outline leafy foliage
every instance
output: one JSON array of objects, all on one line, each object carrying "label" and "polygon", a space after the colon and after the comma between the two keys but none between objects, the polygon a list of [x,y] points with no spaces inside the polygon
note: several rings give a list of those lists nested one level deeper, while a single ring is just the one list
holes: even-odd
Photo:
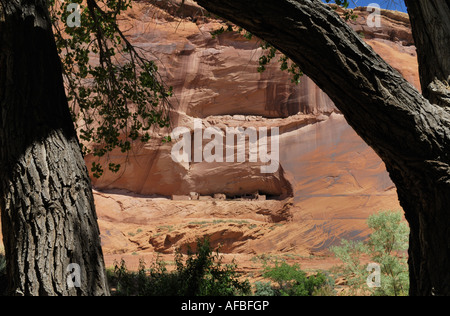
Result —
[{"label": "leafy foliage", "polygon": [[349,288],[348,293],[350,295],[370,295],[374,292],[367,286],[366,281],[368,274],[365,265],[361,263],[362,257],[366,252],[366,248],[363,242],[347,240],[343,239],[340,246],[333,247],[330,249],[335,255],[338,258],[344,263],[339,269],[340,272],[346,280]]},{"label": "leafy foliage", "polygon": [[269,282],[256,281],[254,284],[255,291],[254,294],[256,296],[275,296],[276,294],[276,292],[271,283]]},{"label": "leafy foliage", "polygon": [[218,252],[214,254],[207,239],[202,241],[198,240],[196,253],[189,252],[185,261],[179,249],[175,256],[175,260],[176,270],[169,272],[164,262],[158,259],[147,271],[143,262],[140,263],[139,271],[136,273],[128,271],[123,260],[120,264],[116,264],[113,271],[109,270],[108,275],[109,284],[116,288],[114,295],[164,296],[228,296],[249,294],[251,289],[249,282],[239,280],[240,275],[236,271],[236,264],[223,265],[221,257]]},{"label": "leafy foliage", "polygon": [[[172,93],[172,89],[165,86],[158,74],[158,68],[154,62],[145,58],[142,50],[132,45],[118,27],[118,17],[120,13],[130,8],[132,4],[131,0],[96,1],[92,0],[74,0],[70,2],[80,4],[80,26],[70,28],[66,22],[72,13],[68,8],[69,3],[59,0],[48,1],[53,24],[56,43],[62,61],[63,75],[70,106],[80,139],[83,153],[101,157],[118,147],[122,152],[129,152],[133,141],[147,142],[150,138],[149,130],[153,127],[169,127],[168,115],[169,103],[168,99]],[[93,175],[99,177],[103,172],[102,166],[98,163],[92,166]],[[114,172],[119,171],[120,165],[109,163],[109,169]]]},{"label": "leafy foliage", "polygon": [[[365,294],[389,296],[394,296],[407,295],[409,287],[409,278],[406,252],[408,245],[409,228],[402,218],[401,212],[386,211],[370,216],[368,220],[368,225],[373,231],[366,243],[343,240],[341,246],[330,248],[335,254],[344,264],[343,271],[344,275],[348,281],[351,290],[351,294],[357,294],[361,295]],[[372,289],[368,288],[366,284],[367,274],[366,268],[361,262],[363,255],[368,255],[371,261],[379,264],[381,268],[381,287]]]},{"label": "leafy foliage", "polygon": [[[337,5],[345,9],[347,9],[348,8],[350,4],[348,0],[333,0],[335,1],[330,0],[326,0],[327,3],[333,2]],[[353,10],[352,9],[350,10],[346,10],[344,13],[344,19],[347,20],[354,19],[358,16],[355,15]]]},{"label": "leafy foliage", "polygon": [[277,262],[274,267],[266,267],[262,277],[268,278],[276,282],[278,286],[275,287],[271,286],[267,283],[259,283],[255,285],[256,289],[255,295],[295,296],[311,296],[321,289],[328,286],[333,286],[334,282],[322,272],[319,272],[314,275],[309,276],[302,270],[298,264],[290,265],[284,262],[280,263]]}]

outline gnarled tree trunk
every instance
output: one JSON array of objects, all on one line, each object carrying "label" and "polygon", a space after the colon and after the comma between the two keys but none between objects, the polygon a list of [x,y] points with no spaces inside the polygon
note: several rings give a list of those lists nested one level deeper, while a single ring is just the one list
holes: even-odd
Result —
[{"label": "gnarled tree trunk", "polygon": [[61,68],[45,0],[0,0],[0,206],[10,294],[23,295],[109,295],[107,284],[91,185],[71,119],[62,80]]},{"label": "gnarled tree trunk", "polygon": [[[399,199],[411,228],[409,258],[411,286],[410,295],[450,295],[450,115],[445,101],[449,91],[448,81],[449,71],[449,0],[407,0],[419,53],[419,63],[422,68],[433,64],[432,69],[421,69],[421,83],[427,87],[433,82],[439,86],[438,93],[433,93],[433,85],[425,94],[426,98],[421,94],[367,45],[359,37],[333,10],[318,0],[195,0],[204,8],[233,22],[270,43],[291,58],[333,100],[348,122],[385,162],[388,171],[397,188]],[[420,23],[428,26],[420,30]],[[427,55],[434,50],[435,54]]]}]

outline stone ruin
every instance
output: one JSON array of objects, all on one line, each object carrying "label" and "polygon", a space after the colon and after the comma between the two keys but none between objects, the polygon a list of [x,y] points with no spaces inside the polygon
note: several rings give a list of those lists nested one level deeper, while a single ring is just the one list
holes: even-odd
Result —
[{"label": "stone ruin", "polygon": [[219,200],[224,201],[228,200],[241,201],[266,201],[266,195],[262,195],[257,192],[250,194],[245,194],[240,196],[236,195],[229,197],[225,194],[221,193],[217,193],[212,195],[201,195],[196,192],[190,192],[189,195],[171,195],[171,199],[176,201],[180,201],[203,200],[201,201],[210,200]]}]

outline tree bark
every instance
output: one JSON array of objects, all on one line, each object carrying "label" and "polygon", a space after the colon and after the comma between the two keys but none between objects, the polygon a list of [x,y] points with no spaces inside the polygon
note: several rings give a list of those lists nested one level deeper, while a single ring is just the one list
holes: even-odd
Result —
[{"label": "tree bark", "polygon": [[[62,73],[45,0],[0,0],[0,98],[0,206],[10,295],[109,295],[91,184],[72,122],[62,80]],[[76,282],[68,282],[68,278]]]},{"label": "tree bark", "polygon": [[[409,258],[411,286],[410,295],[450,295],[450,115],[444,106],[431,103],[379,56],[330,8],[318,0],[195,0],[206,9],[231,21],[270,43],[293,60],[334,102],[349,123],[362,138],[384,161],[391,178],[397,187],[399,199],[411,228]],[[448,70],[438,67],[444,72],[443,79],[449,75]],[[443,0],[425,0],[436,5]]]}]

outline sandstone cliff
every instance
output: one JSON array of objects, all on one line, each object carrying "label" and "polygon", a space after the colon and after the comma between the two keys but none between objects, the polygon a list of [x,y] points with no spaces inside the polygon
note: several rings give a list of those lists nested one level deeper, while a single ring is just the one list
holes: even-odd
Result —
[{"label": "sandstone cliff", "polygon": [[[287,73],[279,70],[279,65],[273,62],[263,74],[256,71],[258,59],[262,53],[258,40],[249,41],[234,33],[225,33],[213,39],[209,32],[219,27],[216,21],[201,16],[200,9],[193,4],[184,8],[166,7],[164,11],[145,2],[136,2],[133,10],[124,15],[122,29],[127,29],[133,43],[149,51],[149,57],[158,60],[163,77],[174,89],[172,120],[173,127],[182,126],[193,128],[193,118],[202,118],[204,128],[211,126],[242,126],[244,122],[249,126],[279,126],[281,130],[281,168],[273,175],[263,175],[258,172],[260,163],[224,163],[214,164],[202,162],[186,165],[174,163],[169,154],[173,144],[163,144],[158,139],[146,145],[136,145],[133,154],[126,157],[118,153],[107,158],[127,166],[120,174],[107,173],[103,178],[95,182],[95,186],[100,189],[120,188],[143,194],[155,194],[160,195],[187,194],[193,190],[202,194],[224,193],[236,195],[259,191],[273,196],[289,195],[294,182],[287,180],[287,173],[295,174],[289,170],[291,153],[284,152],[288,148],[297,148],[297,152],[304,154],[311,149],[311,143],[300,136],[290,137],[294,132],[311,134],[311,127],[324,126],[331,124],[338,128],[346,126],[345,122],[341,124],[325,123],[331,116],[339,121],[339,113],[329,98],[305,75],[299,85],[292,84]],[[403,14],[393,15],[388,11],[384,12],[382,28],[373,30],[364,25],[366,12],[360,9],[358,21],[350,22],[357,32],[363,32],[370,44],[412,82],[418,84],[414,47]],[[316,139],[340,134],[331,128],[322,128]],[[189,19],[171,16],[167,11],[187,15]],[[169,131],[160,131],[161,136]],[[306,143],[309,149],[301,148]],[[93,157],[87,157],[89,163]]]},{"label": "sandstone cliff", "polygon": [[[196,236],[211,236],[216,244],[225,244],[223,252],[252,254],[278,251],[305,254],[321,252],[342,238],[364,238],[368,233],[365,221],[369,215],[383,209],[400,209],[395,188],[390,180],[383,163],[349,126],[331,101],[308,77],[304,76],[299,85],[292,84],[288,74],[279,70],[279,64],[273,63],[262,74],[255,71],[262,52],[257,40],[248,41],[233,33],[225,33],[213,38],[209,32],[220,26],[215,20],[205,16],[203,11],[192,2],[181,10],[174,0],[171,6],[155,6],[147,2],[136,2],[133,9],[123,17],[122,28],[127,29],[133,43],[151,52],[149,56],[158,61],[163,76],[174,89],[175,95],[172,117],[173,127],[185,126],[193,130],[194,119],[201,119],[203,128],[211,127],[257,126],[280,127],[280,167],[275,174],[262,174],[260,170],[261,162],[225,163],[175,163],[170,156],[171,144],[163,144],[156,140],[148,144],[135,146],[131,155],[115,153],[108,158],[125,166],[118,174],[109,173],[93,183],[99,191],[96,196],[106,253],[124,253],[171,252],[175,248],[193,244]],[[357,8],[358,19],[348,22],[360,36],[419,89],[416,55],[406,14],[382,10],[381,28],[369,28],[366,23],[368,12],[363,8]],[[242,196],[257,191],[276,200],[260,201],[218,201],[214,200],[194,201],[171,201],[171,195],[186,195],[192,192],[210,196],[216,193],[223,193],[230,197]],[[159,131],[160,136],[171,131]],[[93,157],[87,157],[88,164]]]}]

